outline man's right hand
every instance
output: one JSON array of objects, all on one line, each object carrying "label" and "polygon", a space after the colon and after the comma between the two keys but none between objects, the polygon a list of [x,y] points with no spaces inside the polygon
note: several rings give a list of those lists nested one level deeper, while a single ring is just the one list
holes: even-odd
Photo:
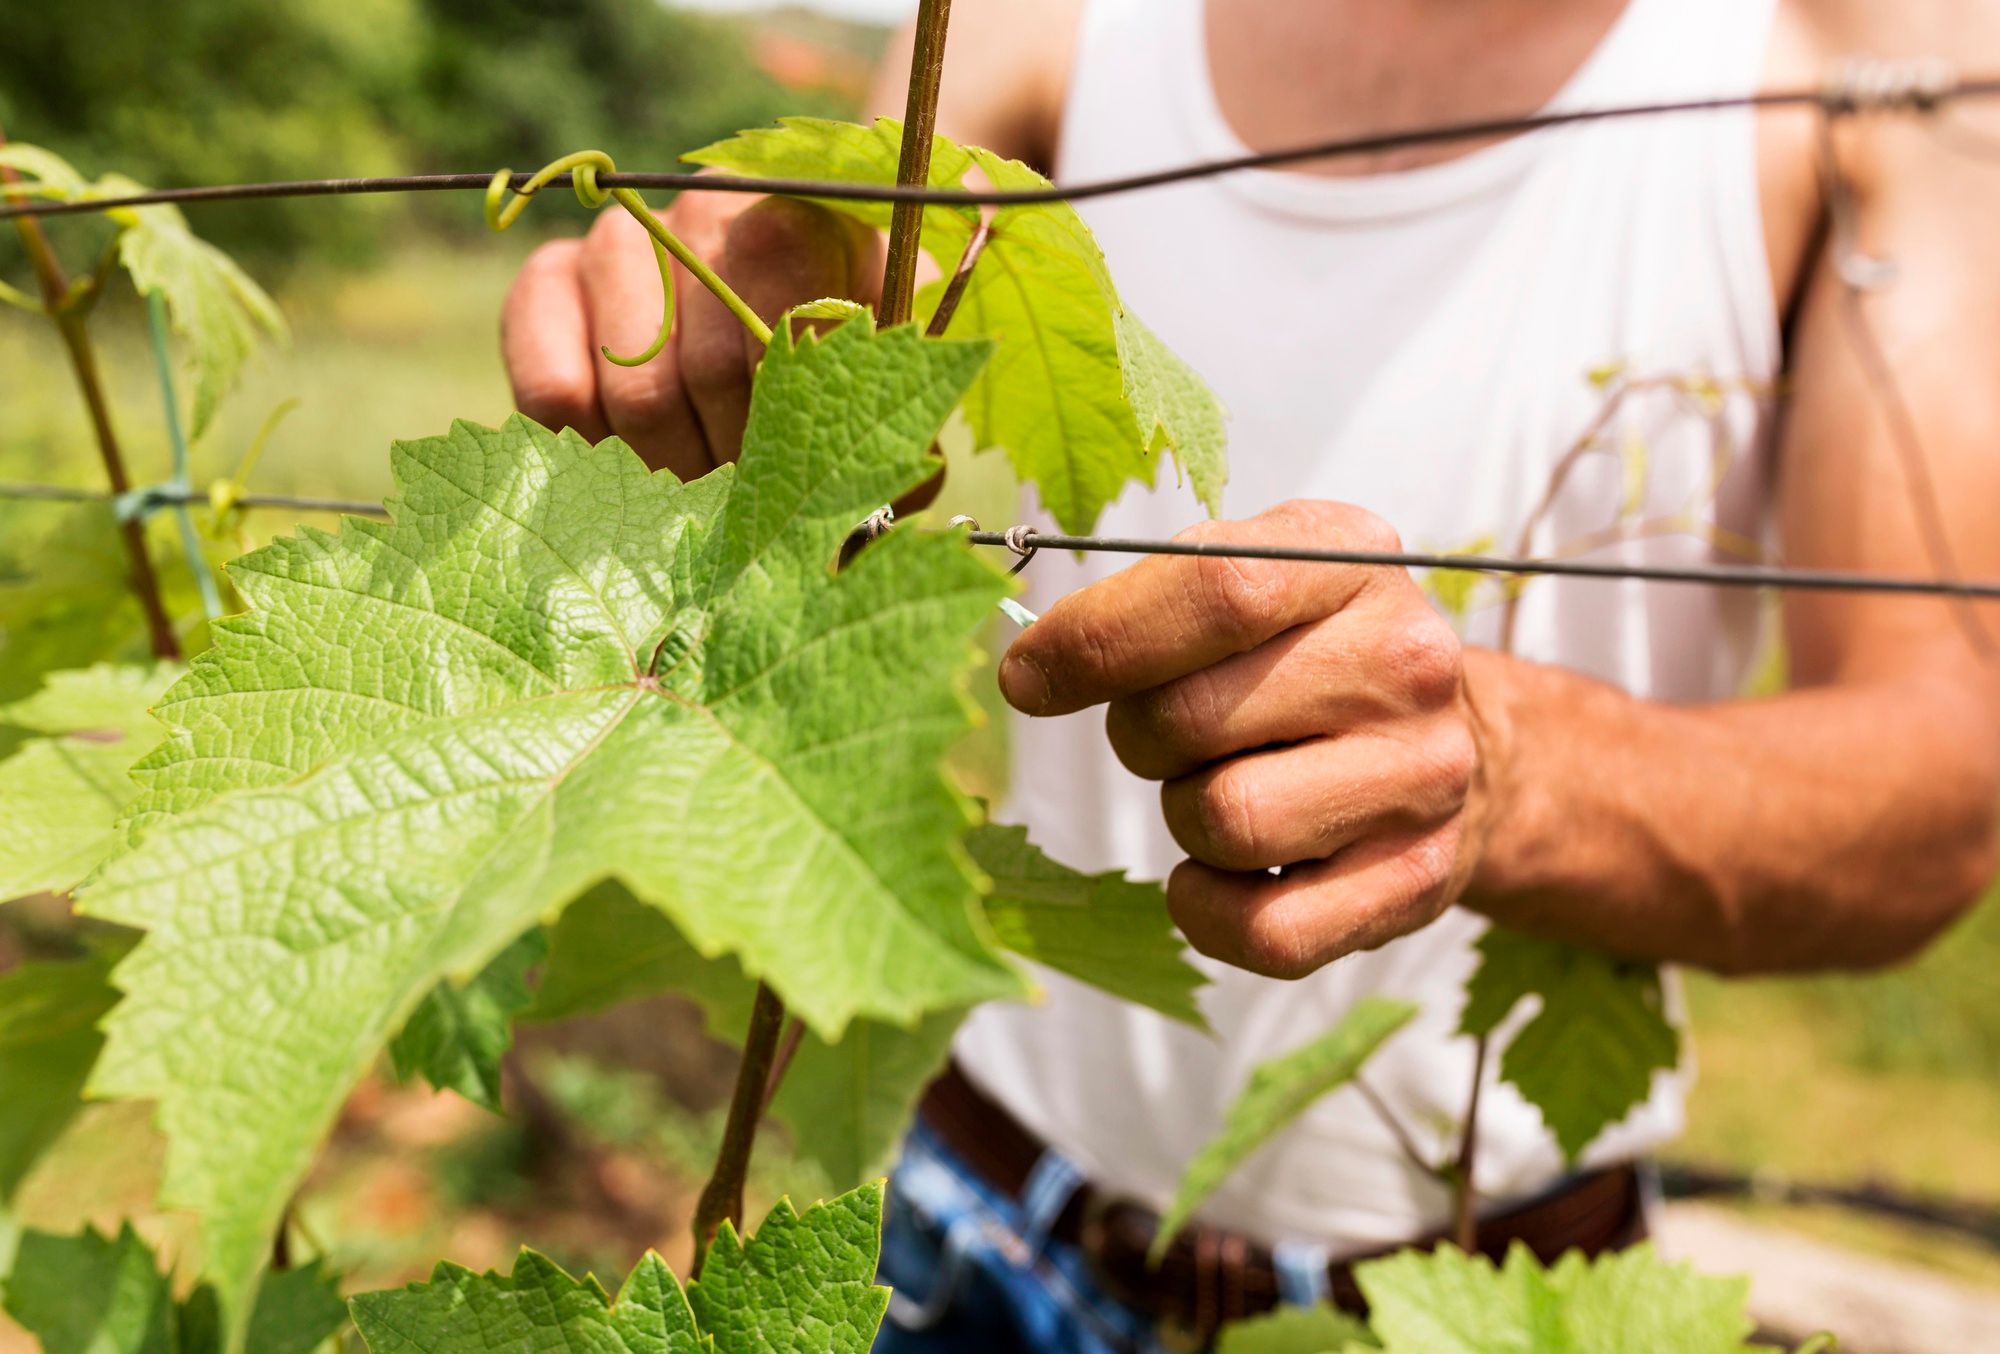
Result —
[{"label": "man's right hand", "polygon": [[[571,427],[593,443],[613,433],[628,442],[648,464],[691,480],[739,454],[760,347],[730,312],[676,262],[673,267],[678,309],[670,342],[650,363],[627,368],[605,360],[600,347],[622,355],[644,351],[657,335],[663,302],[653,249],[645,230],[621,209],[608,205],[585,238],[544,243],[526,261],[507,298],[502,319],[502,350],[518,409],[551,428]],[[661,216],[673,231],[770,324],[789,306],[832,295],[874,304],[881,284],[881,243],[877,233],[814,205],[792,200],[700,192],[686,194]]]}]

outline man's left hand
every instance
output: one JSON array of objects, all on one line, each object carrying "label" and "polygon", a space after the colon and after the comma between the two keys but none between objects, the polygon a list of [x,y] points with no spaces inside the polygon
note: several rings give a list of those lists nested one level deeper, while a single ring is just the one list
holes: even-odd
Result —
[{"label": "man's left hand", "polygon": [[[1350,952],[1374,947],[1428,924],[1454,902],[1469,878],[1485,813],[1484,769],[1491,741],[1468,701],[1461,643],[1403,569],[1212,557],[1157,556],[1059,601],[1009,647],[998,676],[1007,701],[1025,714],[1051,717],[1106,703],[1108,736],[1119,759],[1136,775],[1160,781],[1166,823],[1188,856],[1167,884],[1170,909],[1193,946],[1211,956],[1269,977],[1300,977]],[[1395,533],[1377,517],[1341,503],[1299,501],[1281,505],[1245,522],[1207,522],[1179,539],[1377,550],[1400,549]]]}]

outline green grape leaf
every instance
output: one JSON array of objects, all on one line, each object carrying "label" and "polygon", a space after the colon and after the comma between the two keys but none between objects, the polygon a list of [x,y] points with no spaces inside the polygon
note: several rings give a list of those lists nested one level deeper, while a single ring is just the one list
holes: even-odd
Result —
[{"label": "green grape leaf", "polygon": [[700,1278],[688,1285],[688,1296],[701,1330],[714,1339],[715,1354],[867,1354],[887,1309],[889,1290],[875,1284],[882,1226],[883,1186],[876,1182],[798,1213],[782,1199],[747,1242],[726,1221],[710,1245]]},{"label": "green grape leaf", "polygon": [[470,982],[460,985],[447,979],[428,994],[389,1046],[396,1077],[406,1081],[420,1074],[436,1089],[453,1091],[495,1113],[501,1112],[500,1060],[511,1043],[513,1019],[533,1002],[527,974],[547,953],[547,938],[539,927],[524,934],[486,965]]},{"label": "green grape leaf", "polygon": [[989,941],[961,840],[971,812],[937,768],[972,720],[962,686],[977,632],[1007,583],[954,534],[895,529],[837,573],[830,566],[853,524],[930,473],[929,442],[984,360],[986,349],[850,321],[823,338],[774,341],[757,378],[742,460],[687,486],[649,472],[624,444],[554,435],[523,419],[395,446],[393,518],[277,542],[231,568],[250,611],[217,625],[214,645],[158,706],[171,736],[138,772],[148,789],[129,822],[137,848],[106,866],[83,898],[87,912],[149,931],[115,976],[126,997],[110,1018],[94,1091],[154,1100],[169,1143],[162,1200],[202,1215],[208,1268],[232,1313],[241,1311],[278,1218],[349,1090],[436,982],[475,973],[524,931],[608,875],[667,913],[703,954],[732,953],[829,1040],[859,1016],[897,1022],[1024,991],[1024,981]]},{"label": "green grape leaf", "polygon": [[[925,1014],[911,1030],[874,1020],[857,1020],[832,1044],[809,1031],[799,1044],[771,1107],[771,1115],[790,1129],[797,1155],[817,1165],[836,1189],[847,1189],[879,1174],[912,1117],[918,1096],[943,1064],[963,1011],[950,1010]],[[660,912],[643,904],[613,880],[574,901],[552,929],[549,959],[528,1020],[558,1019],[602,1009],[625,1000],[671,992],[689,997],[701,1007],[711,1034],[740,1045],[754,997],[754,985],[731,958],[704,958]]]},{"label": "green grape leaf", "polygon": [[13,731],[19,742],[0,764],[0,822],[8,825],[0,840],[0,901],[40,891],[65,892],[81,881],[117,846],[116,823],[140,791],[127,770],[162,740],[165,732],[147,712],[181,670],[174,664],[128,665],[100,664],[87,669],[47,674],[41,690],[0,707],[0,732]]},{"label": "green grape leaf", "polygon": [[1223,1128],[1184,1169],[1176,1194],[1155,1235],[1151,1253],[1156,1263],[1199,1207],[1235,1168],[1319,1099],[1353,1080],[1378,1047],[1418,1013],[1415,1005],[1385,998],[1367,996],[1356,1003],[1332,1030],[1288,1054],[1261,1064],[1253,1071],[1247,1085],[1228,1110]]},{"label": "green grape leaf", "polygon": [[[812,179],[822,181],[892,184],[896,181],[901,147],[901,122],[885,117],[868,126],[821,118],[794,116],[777,119],[778,126],[753,129],[682,155],[684,161],[724,170],[740,176]],[[976,207],[940,205],[926,206],[923,232],[927,249],[948,254],[946,264],[956,260],[955,248],[962,248],[979,221]],[[928,184],[935,189],[958,188],[972,161],[966,150],[943,136],[934,136]],[[811,199],[873,227],[887,229],[893,212],[892,204]]]},{"label": "green grape leaf", "polygon": [[1215,1354],[1347,1354],[1351,1351],[1377,1348],[1377,1344],[1365,1323],[1329,1305],[1308,1308],[1282,1307],[1263,1316],[1225,1326],[1220,1333]]},{"label": "green grape leaf", "polygon": [[1209,980],[1189,962],[1186,948],[1167,913],[1164,891],[1158,884],[1129,881],[1119,871],[1087,876],[1053,862],[1029,842],[1024,827],[990,825],[975,830],[966,841],[975,862],[992,882],[985,906],[998,942],[1017,954],[1205,1032],[1209,1028],[1194,995]]},{"label": "green grape leaf", "polygon": [[1673,1068],[1679,1060],[1679,1034],[1665,1013],[1658,968],[1494,928],[1479,941],[1481,963],[1469,984],[1460,1030],[1471,1037],[1490,1036],[1525,997],[1538,996],[1541,1008],[1510,1040],[1500,1060],[1500,1075],[1538,1109],[1566,1156],[1573,1162],[1605,1128],[1618,1122],[1649,1096],[1655,1071]]},{"label": "green grape leaf", "polygon": [[[967,399],[966,412],[981,445],[1004,447],[1019,477],[1035,484],[1044,504],[1066,531],[1085,532],[1128,482],[1154,483],[1161,449],[1171,450],[1197,497],[1211,513],[1217,512],[1226,474],[1222,409],[1200,380],[1122,305],[1089,227],[1067,202],[1004,205],[990,218],[988,240],[947,328],[952,337],[986,336],[997,340],[995,356]],[[738,175],[807,177],[887,184],[895,181],[900,125],[884,118],[871,127],[789,118],[778,127],[749,131],[684,157]],[[1022,163],[939,139],[930,175],[933,186],[958,187],[972,165],[999,190],[1047,189],[1051,182]],[[953,207],[926,210],[923,245],[949,275],[970,240],[969,220]],[[823,204],[874,226],[887,224],[888,206],[825,200]],[[926,318],[934,313],[946,285],[941,281],[925,289],[918,308]]]},{"label": "green grape leaf", "polygon": [[119,238],[119,257],[141,295],[157,291],[163,295],[173,330],[186,344],[186,363],[193,379],[189,437],[199,438],[205,431],[222,397],[228,393],[262,333],[280,341],[286,337],[285,321],[271,297],[228,256],[195,235],[178,209],[165,205],[118,210],[113,214],[127,226]]},{"label": "green grape leaf", "polygon": [[1587,1260],[1579,1252],[1566,1253],[1549,1273],[1549,1284],[1562,1297],[1565,1330],[1578,1353],[1623,1347],[1662,1351],[1666,1354],[1739,1354],[1756,1325],[1746,1312],[1751,1283],[1747,1277],[1721,1278],[1700,1274],[1690,1265],[1665,1263],[1648,1244]]},{"label": "green grape leaf", "polygon": [[[192,233],[183,214],[170,204],[108,210],[106,214],[122,228],[117,243],[119,258],[142,296],[157,290],[164,296],[174,331],[185,341],[193,386],[190,437],[200,437],[262,333],[283,340],[287,329],[274,300],[228,256]],[[13,143],[0,147],[0,164],[14,168],[30,179],[39,195],[76,200],[141,193],[144,186],[116,173],[89,182],[62,158],[32,145]]]},{"label": "green grape leaf", "polygon": [[[153,1252],[127,1223],[114,1240],[91,1230],[70,1237],[30,1230],[24,1233],[5,1290],[4,1308],[15,1321],[39,1339],[46,1354],[215,1354],[220,1347],[214,1291],[204,1285],[176,1304],[169,1277],[159,1272]],[[261,1292],[250,1322],[247,1348],[257,1354],[310,1354],[346,1324],[347,1313],[334,1277],[318,1262],[273,1276]]]},{"label": "green grape leaf", "polygon": [[523,1248],[509,1277],[490,1272],[480,1275],[456,1265],[439,1263],[427,1283],[354,1296],[349,1303],[355,1324],[372,1354],[494,1354],[501,1351],[572,1350],[601,1354],[707,1354],[712,1345],[698,1332],[683,1290],[661,1257],[648,1250],[613,1300],[593,1278],[576,1279],[537,1252]]},{"label": "green grape leaf", "polygon": [[914,1117],[917,1100],[947,1060],[953,1035],[965,1016],[964,1010],[929,1013],[911,1030],[876,1021],[855,1021],[833,1045],[809,1034],[801,1042],[771,1107],[773,1115],[790,1128],[796,1155],[819,1166],[835,1189],[847,1189],[883,1173],[902,1135]]},{"label": "green grape leaf", "polygon": [[1745,1314],[1748,1280],[1706,1277],[1685,1266],[1665,1263],[1646,1245],[1590,1262],[1574,1251],[1548,1271],[1518,1242],[1500,1266],[1442,1244],[1429,1253],[1412,1250],[1357,1265],[1357,1278],[1369,1303],[1373,1330],[1389,1354],[1596,1354],[1619,1349],[1645,1350],[1649,1354],[1746,1354],[1753,1324]]},{"label": "green grape leaf", "polygon": [[89,186],[87,180],[67,160],[53,152],[32,144],[21,142],[0,143],[0,167],[13,169],[29,182],[27,187],[45,189],[47,195],[71,196],[83,193]]},{"label": "green grape leaf", "polygon": [[[152,662],[147,626],[129,582],[130,562],[109,502],[64,504],[0,501],[0,703],[34,691],[50,672],[87,667],[101,661]],[[169,614],[188,649],[201,643],[205,632],[198,591],[179,547],[162,550],[159,538],[175,529],[163,516],[149,525],[149,544]]]},{"label": "green grape leaf", "polygon": [[[974,829],[965,841],[974,863],[992,881],[984,909],[999,944],[1021,955],[1197,1028],[1208,1028],[1193,997],[1206,980],[1191,964],[1166,912],[1160,886],[1127,881],[1120,873],[1085,876],[1054,863],[1028,842],[1023,827],[987,826]],[[878,1172],[913,1116],[916,1099],[944,1062],[962,1011],[927,1014],[912,1030],[876,1021],[856,1022],[836,1044],[810,1035],[802,1042],[772,1107],[773,1115],[793,1129],[800,1154],[820,1166],[836,1187],[846,1188]],[[702,1004],[714,1034],[738,1042],[747,1021],[753,986],[734,963],[704,958],[667,919],[614,883],[602,886],[570,906],[553,929],[552,949],[529,1018],[547,1021],[596,1010],[636,997],[679,991]]]},{"label": "green grape leaf", "polygon": [[39,1340],[46,1354],[172,1354],[178,1348],[175,1305],[169,1282],[157,1271],[153,1252],[127,1223],[114,1240],[89,1229],[76,1236],[60,1236],[29,1230],[22,1235],[13,1268],[6,1281],[4,1307],[10,1317]]},{"label": "green grape leaf", "polygon": [[[313,1354],[348,1324],[347,1302],[340,1296],[338,1278],[327,1271],[322,1260],[270,1275],[260,1288],[244,1347],[252,1354]],[[178,1347],[183,1354],[219,1354],[226,1347],[220,1307],[214,1287],[201,1284],[177,1307]]]},{"label": "green grape leaf", "polygon": [[682,994],[698,1002],[716,1033],[735,1035],[747,1025],[755,988],[733,961],[702,955],[664,914],[637,899],[625,885],[614,879],[597,884],[569,905],[548,932],[548,953],[530,1006],[520,1015],[525,1022],[546,1023],[589,1014],[632,1000],[670,993]]},{"label": "green grape leaf", "polygon": [[0,1106],[0,1207],[6,1203],[41,1153],[54,1142],[81,1107],[81,1090],[103,1042],[96,1025],[118,999],[108,977],[114,956],[107,952],[77,960],[26,964],[0,977]]},{"label": "green grape leaf", "polygon": [[1227,479],[1226,433],[1224,408],[1198,375],[1134,314],[1121,308],[1117,315],[1117,338],[1126,396],[1149,454],[1170,450],[1199,501],[1214,515],[1221,511],[1221,493]]}]

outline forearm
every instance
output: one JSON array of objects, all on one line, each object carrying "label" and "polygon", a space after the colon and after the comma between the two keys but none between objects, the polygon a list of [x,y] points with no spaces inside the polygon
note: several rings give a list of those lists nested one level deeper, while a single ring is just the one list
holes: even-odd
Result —
[{"label": "forearm", "polygon": [[1736,972],[1872,966],[1905,958],[1946,925],[1983,889],[1994,868],[1996,804],[2000,804],[2000,742],[1991,695],[1973,664],[1948,661],[1897,679],[1827,685],[1772,698],[1687,707],[1641,700],[1578,674],[1485,652],[1467,653],[1467,689],[1488,745],[1477,866],[1462,902],[1505,924],[1538,934],[1626,954]]}]

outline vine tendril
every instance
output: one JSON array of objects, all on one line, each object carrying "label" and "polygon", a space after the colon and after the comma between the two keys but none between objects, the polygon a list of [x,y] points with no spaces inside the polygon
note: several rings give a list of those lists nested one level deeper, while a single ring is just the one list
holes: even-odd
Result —
[{"label": "vine tendril", "polygon": [[671,259],[677,260],[728,308],[761,345],[770,343],[772,330],[713,270],[684,244],[651,210],[635,190],[624,187],[604,189],[597,176],[617,172],[612,158],[602,150],[582,150],[556,159],[528,178],[517,193],[512,190],[513,170],[499,169],[488,182],[484,199],[485,221],[492,231],[505,231],[520,215],[536,192],[560,175],[569,174],[576,197],[585,208],[595,210],[615,200],[650,234],[663,287],[664,311],[656,339],[644,352],[630,356],[616,355],[606,346],[599,348],[606,360],[622,366],[639,366],[660,354],[670,337],[676,309]]}]

